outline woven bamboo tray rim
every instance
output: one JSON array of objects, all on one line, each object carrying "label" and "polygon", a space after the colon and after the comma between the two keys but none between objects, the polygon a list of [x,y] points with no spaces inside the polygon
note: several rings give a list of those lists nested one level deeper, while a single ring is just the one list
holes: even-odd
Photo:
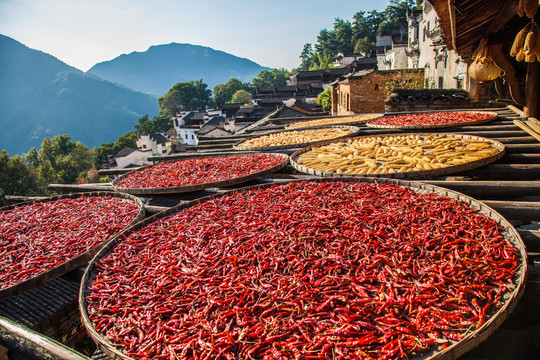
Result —
[{"label": "woven bamboo tray rim", "polygon": [[88,286],[95,276],[95,267],[100,259],[110,254],[116,245],[126,236],[145,227],[153,222],[178,212],[184,209],[215,198],[228,195],[232,192],[247,191],[295,182],[333,182],[337,181],[350,182],[382,183],[408,187],[419,194],[434,193],[464,202],[473,209],[495,221],[504,228],[503,235],[518,251],[520,255],[520,263],[515,272],[513,290],[502,298],[503,305],[495,312],[487,317],[486,322],[476,330],[465,333],[463,339],[459,341],[450,341],[450,345],[446,348],[441,350],[434,349],[424,354],[410,358],[417,360],[454,360],[476,347],[494,333],[508,317],[514,309],[525,290],[527,267],[525,246],[518,232],[504,217],[488,206],[477,200],[458,192],[429,184],[404,180],[387,178],[368,178],[342,177],[340,178],[322,178],[306,180],[298,179],[284,181],[277,183],[270,183],[250,186],[204,197],[187,203],[183,203],[138,222],[115,235],[98,253],[89,263],[82,278],[79,296],[79,305],[82,321],[90,336],[96,343],[99,348],[113,359],[133,360],[132,358],[123,353],[121,349],[114,347],[105,336],[95,330],[86,310],[87,304],[85,296],[89,293]]},{"label": "woven bamboo tray rim", "polygon": [[[387,129],[403,129],[407,130],[418,129],[433,129],[453,127],[465,126],[481,124],[490,122],[495,120],[499,116],[497,112],[481,111],[445,111],[448,112],[471,113],[479,113],[492,115],[490,117],[482,120],[465,122],[461,123],[455,123],[435,125],[418,125],[402,126],[384,125],[372,124],[371,122],[380,119],[374,119],[367,122],[366,126],[374,128]],[[427,112],[413,113],[385,116],[388,117],[406,115],[418,115],[432,113],[445,113],[442,111],[435,111],[431,112]]]},{"label": "woven bamboo tray rim", "polygon": [[[84,253],[61,264],[55,267],[19,283],[0,290],[0,302],[10,297],[20,294],[65,274],[85,264],[95,256],[106,244],[112,237],[105,239],[98,245],[90,249]],[[139,211],[137,215],[126,227],[126,228],[141,220],[144,216],[145,212],[142,201],[138,198],[131,195],[107,191],[109,192],[88,192],[67,194],[49,197],[45,199],[36,200],[19,203],[0,208],[0,211],[6,211],[34,203],[49,202],[67,198],[77,198],[85,196],[90,197],[100,197],[100,196],[124,198],[137,204]]]},{"label": "woven bamboo tray rim", "polygon": [[[126,173],[118,177],[112,182],[112,186],[115,191],[117,191],[134,195],[150,195],[171,194],[193,192],[215,187],[226,187],[253,180],[278,171],[288,165],[289,159],[288,155],[279,153],[268,153],[264,155],[271,155],[277,157],[281,157],[282,161],[278,164],[270,168],[243,176],[219,181],[175,187],[153,188],[128,188],[120,187],[116,185],[120,180],[135,172],[144,170],[153,166],[149,165],[143,167]],[[237,155],[220,155],[218,156],[207,156],[199,157],[196,159],[209,158],[218,158],[222,157],[239,156]]]},{"label": "woven bamboo tray rim", "polygon": [[371,177],[386,178],[409,179],[440,176],[456,173],[478,168],[494,162],[503,157],[505,152],[505,146],[498,141],[478,136],[472,135],[452,133],[399,133],[401,134],[379,135],[370,135],[350,138],[350,140],[360,139],[374,137],[392,137],[419,136],[427,137],[428,136],[441,136],[458,138],[463,140],[480,141],[488,142],[500,151],[495,154],[485,158],[458,165],[454,165],[436,169],[384,174],[341,174],[332,172],[317,170],[308,167],[297,162],[299,156],[304,153],[309,151],[316,147],[328,145],[339,141],[333,140],[309,146],[293,153],[290,157],[290,162],[294,169],[306,174],[327,177]]},{"label": "woven bamboo tray rim", "polygon": [[[350,116],[336,117],[326,117],[319,119],[304,120],[292,123],[285,126],[286,130],[292,129],[296,130],[307,129],[311,129],[322,128],[332,126],[347,125],[351,125],[353,126],[359,124],[365,124],[370,121],[377,120],[385,115],[381,113],[375,113],[371,114],[367,113],[365,114],[359,114]],[[339,119],[344,120],[339,122],[334,122],[326,124],[313,125],[313,126],[308,125],[300,127],[294,127],[293,124],[299,124],[306,123],[317,120],[323,120],[325,119]],[[366,116],[368,115],[373,115],[374,117],[372,118],[354,121],[347,121],[347,118],[353,118],[359,116]]]},{"label": "woven bamboo tray rim", "polygon": [[337,137],[332,139],[318,140],[313,141],[299,144],[281,145],[262,147],[244,147],[238,146],[242,143],[249,140],[272,134],[290,132],[300,131],[307,130],[314,130],[313,128],[303,129],[280,130],[268,132],[263,134],[261,134],[239,141],[233,145],[233,149],[236,150],[261,151],[265,151],[298,148],[310,145],[321,143],[330,140],[334,140],[346,138],[358,135],[361,131],[359,127],[354,126],[338,125],[333,126],[324,126],[320,128],[343,128],[351,130],[352,132],[343,136]]}]

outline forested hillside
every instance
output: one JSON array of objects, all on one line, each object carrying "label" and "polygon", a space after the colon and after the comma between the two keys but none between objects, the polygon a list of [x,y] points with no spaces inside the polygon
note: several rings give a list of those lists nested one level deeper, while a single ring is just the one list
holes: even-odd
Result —
[{"label": "forested hillside", "polygon": [[39,148],[44,138],[67,133],[76,141],[80,141],[91,148],[116,139],[121,135],[132,130],[138,119],[145,114],[155,115],[158,111],[157,98],[84,73],[64,63],[52,56],[29,48],[13,39],[0,35],[0,110],[0,149],[4,149],[12,155],[27,152],[33,147]]}]

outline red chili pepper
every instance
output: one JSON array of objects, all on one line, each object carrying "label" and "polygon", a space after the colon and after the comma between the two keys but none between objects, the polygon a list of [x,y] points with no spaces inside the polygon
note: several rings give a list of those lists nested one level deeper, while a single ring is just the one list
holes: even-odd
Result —
[{"label": "red chili pepper", "polygon": [[135,203],[118,197],[108,196],[82,196],[74,198],[63,198],[52,201],[35,202],[0,211],[0,288],[8,287],[40,274],[84,253],[102,242],[125,227],[136,218],[139,210]]},{"label": "red chili pepper", "polygon": [[283,162],[283,157],[275,154],[250,154],[246,155],[236,155],[217,157],[209,157],[188,159],[174,162],[163,162],[142,170],[131,172],[113,183],[120,188],[158,188],[181,187],[223,181],[250,175],[254,173],[266,170],[278,165]]},{"label": "red chili pepper", "polygon": [[397,126],[401,127],[414,126],[425,126],[448,125],[456,125],[483,121],[493,117],[494,114],[482,112],[435,112],[433,113],[423,113],[399,115],[383,117],[370,121],[369,124],[383,126]]},{"label": "red chili pepper", "polygon": [[[286,184],[229,193],[160,219],[130,234],[96,264],[95,280],[89,286],[87,311],[97,330],[106,336],[113,345],[136,357],[221,358],[393,358],[402,359],[463,337],[466,332],[480,325],[500,306],[502,296],[512,289],[515,270],[509,266],[519,262],[519,254],[503,235],[498,224],[459,201],[434,194],[420,194],[402,186],[357,182],[295,182]],[[153,336],[145,328],[149,324],[159,329]],[[141,340],[137,328],[144,332]]]}]

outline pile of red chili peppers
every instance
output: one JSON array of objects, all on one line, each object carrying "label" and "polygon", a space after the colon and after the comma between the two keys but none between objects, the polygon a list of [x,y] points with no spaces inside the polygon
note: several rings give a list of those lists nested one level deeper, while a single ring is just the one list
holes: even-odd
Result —
[{"label": "pile of red chili peppers", "polygon": [[278,165],[285,160],[282,156],[271,154],[250,154],[248,155],[236,155],[217,157],[194,158],[173,162],[163,162],[142,170],[133,172],[118,180],[115,185],[121,188],[160,188],[179,187],[223,181],[250,175],[257,172],[267,170]]},{"label": "pile of red chili peppers", "polygon": [[424,113],[399,115],[379,118],[369,122],[371,125],[394,126],[402,127],[413,126],[425,126],[448,125],[454,125],[477,122],[489,119],[489,118],[493,117],[493,114],[481,112],[438,112],[434,113]]},{"label": "pile of red chili peppers", "polygon": [[0,289],[8,287],[40,274],[84,253],[102,242],[125,227],[136,218],[139,211],[137,204],[118,197],[104,196],[83,196],[75,198],[64,198],[52,201],[36,202],[18,206],[8,210],[0,211]]},{"label": "pile of red chili peppers", "polygon": [[459,340],[469,330],[482,325],[494,310],[501,306],[501,297],[514,288],[512,282],[520,262],[519,252],[502,236],[499,224],[461,202],[435,194],[419,194],[407,187],[357,182],[293,182],[231,193],[199,204],[154,222],[142,229],[127,235],[111,253],[97,262],[93,281],[88,285],[87,310],[95,328],[132,358],[181,359],[279,359],[405,359],[430,349],[440,349],[448,346],[450,340]]}]

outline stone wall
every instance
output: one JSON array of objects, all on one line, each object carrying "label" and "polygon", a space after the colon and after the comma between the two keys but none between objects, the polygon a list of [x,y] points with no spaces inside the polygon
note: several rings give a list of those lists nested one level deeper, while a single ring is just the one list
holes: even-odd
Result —
[{"label": "stone wall", "polygon": [[337,97],[337,111],[333,115],[347,115],[363,113],[385,113],[385,99],[388,97],[385,89],[386,84],[397,79],[409,79],[423,85],[423,80],[424,76],[423,71],[391,70],[386,71],[374,71],[365,76],[357,78],[353,76],[346,80],[335,85],[337,89],[336,93]]}]

